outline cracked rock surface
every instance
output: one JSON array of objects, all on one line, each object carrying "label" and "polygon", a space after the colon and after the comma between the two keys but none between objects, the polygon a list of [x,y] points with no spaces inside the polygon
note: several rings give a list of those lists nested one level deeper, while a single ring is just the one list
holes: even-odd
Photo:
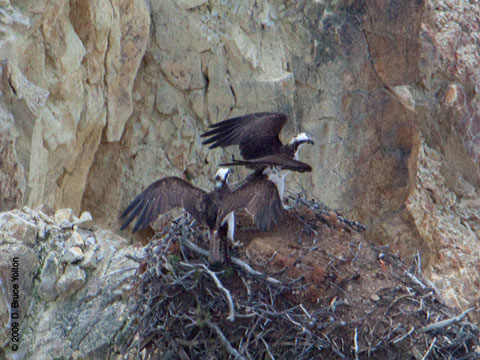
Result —
[{"label": "cracked rock surface", "polygon": [[[281,134],[283,142],[299,131],[307,131],[316,139],[313,147],[302,149],[299,159],[312,164],[313,173],[287,177],[287,187],[295,191],[304,188],[308,194],[368,226],[367,240],[388,245],[406,258],[420,251],[424,272],[445,297],[448,304],[464,310],[479,303],[479,257],[480,113],[480,47],[479,42],[480,6],[474,1],[427,0],[423,1],[337,0],[310,1],[234,0],[173,0],[151,1],[135,0],[25,1],[0,0],[0,205],[2,211],[43,205],[52,209],[71,208],[72,214],[64,213],[66,222],[76,222],[69,215],[89,211],[97,225],[118,233],[118,215],[139,191],[162,176],[177,175],[203,188],[210,188],[217,164],[230,158],[235,149],[208,151],[198,135],[210,125],[229,117],[256,111],[279,111],[288,114],[290,120]],[[56,253],[48,266],[34,254],[31,232],[42,232],[52,224],[45,220],[42,231],[17,213],[9,213],[0,228],[25,241],[10,243],[8,253],[20,251],[29,259],[25,274],[34,274],[37,268],[45,270],[40,296],[46,300],[60,295],[51,284],[57,260],[59,275],[63,274],[62,254]],[[89,273],[102,263],[88,235],[79,233],[85,242],[67,256],[71,269],[84,269],[88,285]],[[239,169],[236,180],[245,174]]]},{"label": "cracked rock surface", "polygon": [[[2,270],[0,274],[0,342],[3,346],[10,340],[11,330],[11,312],[19,310],[21,329],[21,341],[18,352],[13,352],[6,346],[0,353],[7,359],[43,359],[80,357],[85,358],[106,358],[110,347],[122,333],[127,320],[127,303],[131,282],[132,268],[137,265],[126,258],[126,254],[137,255],[143,252],[109,231],[94,231],[71,225],[65,226],[65,219],[58,223],[40,210],[32,210],[26,207],[21,211],[15,211],[0,213],[0,264]],[[18,257],[20,302],[17,309],[11,308],[13,282],[10,278],[13,256]],[[70,249],[79,249],[90,255],[73,263],[63,255]],[[78,247],[72,238],[88,239],[82,247]]]}]

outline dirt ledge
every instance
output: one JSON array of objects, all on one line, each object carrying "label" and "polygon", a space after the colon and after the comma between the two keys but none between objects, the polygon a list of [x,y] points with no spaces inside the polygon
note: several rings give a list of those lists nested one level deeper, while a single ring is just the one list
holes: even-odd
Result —
[{"label": "dirt ledge", "polygon": [[[232,251],[232,263],[216,273],[210,270],[204,253],[192,243],[207,249],[206,233],[187,217],[179,217],[148,243],[145,259],[137,259],[140,264],[135,278],[131,309],[134,319],[131,324],[132,334],[124,350],[125,358],[162,359],[234,358],[243,359],[367,359],[480,359],[478,327],[468,321],[467,312],[461,314],[443,304],[420,272],[420,258],[415,258],[409,266],[386,248],[367,245],[360,232],[361,224],[351,222],[319,204],[297,198],[274,232],[265,233],[253,230],[247,216],[239,215],[236,237],[244,245]],[[249,263],[256,273],[241,264]]]}]

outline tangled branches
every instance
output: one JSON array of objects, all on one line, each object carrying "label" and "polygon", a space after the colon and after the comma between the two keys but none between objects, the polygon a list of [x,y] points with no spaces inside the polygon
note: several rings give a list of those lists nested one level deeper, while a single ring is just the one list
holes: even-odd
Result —
[{"label": "tangled branches", "polygon": [[359,232],[362,232],[366,230],[366,226],[357,221],[355,221],[348,219],[342,215],[336,210],[330,208],[325,205],[314,200],[309,200],[290,191],[286,191],[289,192],[288,201],[292,203],[292,209],[306,208],[312,210],[318,220],[325,223],[329,225],[341,224],[344,229],[348,230],[352,229]]},{"label": "tangled branches", "polygon": [[[135,279],[132,313],[135,319],[131,337],[124,350],[125,358],[160,359],[178,358],[185,359],[315,359],[319,358],[328,359],[408,359],[412,357],[420,359],[470,359],[479,358],[473,349],[478,345],[478,329],[466,319],[465,314],[457,316],[436,298],[434,290],[424,283],[420,270],[420,256],[410,268],[383,248],[362,245],[361,241],[345,244],[343,256],[331,254],[318,244],[308,249],[320,262],[324,262],[325,274],[318,280],[308,272],[312,269],[304,264],[297,264],[304,272],[293,278],[285,268],[275,268],[266,260],[261,270],[256,270],[239,258],[232,258],[232,263],[217,273],[208,267],[206,252],[193,243],[206,247],[206,235],[189,217],[183,216],[174,221],[147,245],[145,258],[137,260],[141,263]],[[294,209],[301,215],[306,227],[321,229],[319,225],[310,222],[311,217],[303,216],[297,204]],[[300,204],[320,214],[308,201]],[[312,301],[312,290],[316,294]]]},{"label": "tangled branches", "polygon": [[[234,358],[257,358],[267,354],[273,359],[281,348],[281,353],[304,354],[304,357],[316,349],[331,348],[332,344],[322,336],[316,335],[309,330],[316,326],[318,314],[329,310],[320,308],[310,314],[302,304],[293,305],[289,299],[296,292],[305,291],[305,286],[300,279],[281,282],[245,267],[240,259],[233,259],[234,264],[220,272],[216,273],[208,269],[206,259],[199,258],[188,242],[190,236],[201,235],[198,229],[184,217],[173,223],[165,232],[161,238],[153,241],[147,247],[146,258],[147,270],[137,279],[137,305],[133,312],[140,314],[137,330],[138,337],[136,347],[139,352],[145,348],[146,354],[175,352],[184,354],[187,358],[202,358],[208,355],[212,355],[218,358],[226,358],[226,352]],[[179,254],[172,253],[172,239],[186,240]],[[227,284],[231,290],[227,290],[222,283]]]}]

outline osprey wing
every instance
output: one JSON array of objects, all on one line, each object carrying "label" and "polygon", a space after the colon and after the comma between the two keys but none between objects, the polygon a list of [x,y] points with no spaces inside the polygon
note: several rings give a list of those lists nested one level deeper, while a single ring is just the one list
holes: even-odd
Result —
[{"label": "osprey wing", "polygon": [[311,172],[312,169],[310,165],[294,159],[283,153],[279,153],[277,154],[269,155],[253,159],[245,160],[238,160],[234,159],[229,163],[223,163],[219,166],[245,166],[256,169],[261,168],[268,166],[276,166],[282,169],[300,172]]},{"label": "osprey wing", "polygon": [[146,228],[148,224],[156,220],[159,215],[169,211],[177,207],[182,207],[199,221],[203,222],[206,216],[205,211],[207,209],[202,209],[202,205],[203,201],[208,194],[204,191],[177,177],[166,177],[153,183],[135,198],[120,216],[122,218],[126,218],[121,226],[121,230],[127,227],[134,218],[138,216],[137,220],[132,231],[134,234],[137,230]]},{"label": "osprey wing", "polygon": [[217,218],[217,228],[223,220],[230,212],[244,209],[252,218],[256,226],[262,230],[270,230],[277,224],[279,217],[283,210],[283,207],[275,184],[266,178],[259,178],[247,182],[229,195],[220,205]]},{"label": "osprey wing", "polygon": [[279,134],[287,120],[287,116],[280,113],[262,112],[260,113],[255,113],[228,119],[210,126],[211,130],[202,134],[201,137],[209,137],[201,144],[210,144],[209,148],[225,147],[233,145],[239,145],[242,157],[245,159],[252,159],[263,156],[277,153],[282,145],[279,138]]}]

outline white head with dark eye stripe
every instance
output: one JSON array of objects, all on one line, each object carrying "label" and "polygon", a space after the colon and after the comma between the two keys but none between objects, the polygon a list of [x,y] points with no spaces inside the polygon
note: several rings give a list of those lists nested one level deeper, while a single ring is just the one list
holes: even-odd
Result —
[{"label": "white head with dark eye stripe", "polygon": [[299,134],[298,134],[291,139],[289,143],[290,145],[297,144],[309,143],[312,144],[314,143],[310,136],[306,133],[304,132]]},{"label": "white head with dark eye stripe", "polygon": [[215,186],[218,188],[228,184],[229,177],[231,172],[231,169],[227,168],[221,168],[216,172],[215,179]]},{"label": "white head with dark eye stripe", "polygon": [[290,140],[289,145],[289,146],[293,147],[294,151],[294,159],[298,161],[298,155],[300,147],[305,143],[314,144],[313,140],[311,138],[307,133],[303,132],[295,136]]}]

